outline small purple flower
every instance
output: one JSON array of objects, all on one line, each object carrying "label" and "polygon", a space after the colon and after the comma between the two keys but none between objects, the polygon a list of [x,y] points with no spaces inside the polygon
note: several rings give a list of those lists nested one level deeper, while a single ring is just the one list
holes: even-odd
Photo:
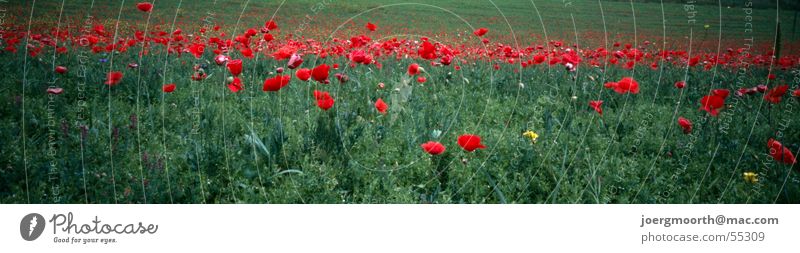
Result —
[{"label": "small purple flower", "polygon": [[86,125],[82,125],[80,126],[81,134],[81,139],[82,141],[86,139],[88,135],[88,127]]},{"label": "small purple flower", "polygon": [[149,157],[147,152],[145,152],[147,151],[143,152],[142,157],[142,164],[144,164],[150,169],[152,169],[150,165],[149,164]]},{"label": "small purple flower", "polygon": [[102,63],[106,63],[108,60],[109,59],[102,58],[98,60]]},{"label": "small purple flower", "polygon": [[112,130],[112,136],[115,143],[118,141],[119,133],[119,129],[118,127],[114,127]]},{"label": "small purple flower", "polygon": [[133,130],[134,128],[135,130],[138,124],[138,119],[136,114],[131,114],[129,118],[130,122],[130,124],[129,128]]},{"label": "small purple flower", "polygon": [[61,127],[62,133],[65,138],[68,136],[69,125],[67,121],[64,119],[62,119],[61,123]]},{"label": "small purple flower", "polygon": [[164,157],[159,157],[158,161],[157,159],[156,167],[158,170],[162,170],[164,169],[163,158]]}]

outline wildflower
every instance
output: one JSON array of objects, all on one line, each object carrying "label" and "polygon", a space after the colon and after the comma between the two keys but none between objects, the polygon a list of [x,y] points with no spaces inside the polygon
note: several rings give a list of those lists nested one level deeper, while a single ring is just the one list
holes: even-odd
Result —
[{"label": "wildflower", "polygon": [[787,92],[790,86],[786,85],[782,85],[771,89],[764,95],[764,99],[769,102],[775,104],[777,104],[781,102],[782,96],[784,96]]},{"label": "wildflower", "polygon": [[282,88],[289,84],[291,77],[290,75],[278,75],[274,77],[266,79],[263,86],[263,91],[278,91]]},{"label": "wildflower", "polygon": [[752,183],[757,183],[758,181],[758,174],[757,174],[753,172],[744,172],[743,175],[745,182]]},{"label": "wildflower", "polygon": [[792,164],[796,163],[796,159],[793,154],[792,151],[779,142],[773,139],[769,139],[768,141],[769,153],[775,160],[783,163],[792,165]]},{"label": "wildflower", "polygon": [[311,70],[311,74],[312,78],[318,82],[323,83],[328,83],[329,71],[330,67],[326,64],[323,64],[316,67]]},{"label": "wildflower", "polygon": [[240,59],[236,59],[234,60],[229,60],[226,65],[230,73],[234,76],[239,76],[242,72],[242,60]]},{"label": "wildflower", "polygon": [[227,86],[228,87],[230,91],[235,93],[244,89],[243,85],[239,77],[234,77]]},{"label": "wildflower", "polygon": [[368,22],[365,27],[370,31],[376,31],[377,27],[378,26],[372,23]]},{"label": "wildflower", "polygon": [[538,139],[539,135],[536,133],[532,131],[528,130],[529,131],[525,131],[522,135],[527,138],[531,140],[534,143],[536,143]]},{"label": "wildflower", "polygon": [[725,100],[731,91],[724,89],[716,89],[718,90],[713,90],[711,95],[705,96],[700,101],[702,106],[699,110],[704,110],[708,112],[713,116],[718,116],[720,108],[724,107]]},{"label": "wildflower", "polygon": [[593,108],[598,114],[602,115],[603,113],[602,106],[603,102],[602,100],[598,100],[596,101],[591,101],[589,102],[589,106]]},{"label": "wildflower", "polygon": [[149,12],[152,10],[153,6],[153,4],[148,2],[142,2],[136,4],[137,9],[143,12]]},{"label": "wildflower", "polygon": [[477,135],[468,134],[464,134],[459,137],[457,143],[465,150],[469,152],[471,152],[477,149],[482,149],[487,148],[482,144],[481,143],[481,137]]},{"label": "wildflower", "polygon": [[117,84],[121,81],[123,77],[123,73],[116,71],[112,71],[107,74],[107,78],[105,84],[111,86],[113,86]]},{"label": "wildflower", "polygon": [[679,116],[678,123],[683,129],[683,132],[686,134],[690,134],[692,130],[692,127],[693,125],[691,121],[685,118]]},{"label": "wildflower", "polygon": [[298,70],[297,70],[295,74],[295,76],[299,79],[303,81],[308,81],[311,77],[311,70],[307,68],[302,68]]},{"label": "wildflower", "polygon": [[409,76],[410,74],[411,76],[416,75],[420,72],[420,68],[418,64],[414,63],[410,65],[409,64],[408,71],[407,70]]},{"label": "wildflower", "polygon": [[328,92],[324,92],[316,90],[314,92],[314,96],[317,101],[317,106],[323,110],[326,111],[331,108],[334,104],[334,99],[330,96]]},{"label": "wildflower", "polygon": [[381,99],[379,98],[375,103],[375,108],[382,114],[386,114],[387,108],[388,110],[388,105]]},{"label": "wildflower", "polygon": [[63,93],[63,88],[56,87],[54,88],[49,88],[45,91],[50,94],[57,95]]},{"label": "wildflower", "polygon": [[485,35],[488,31],[488,29],[486,28],[478,28],[472,33],[475,35],[479,37],[481,37]]},{"label": "wildflower", "polygon": [[438,142],[432,141],[428,142],[420,145],[424,151],[430,154],[431,155],[438,155],[442,153],[446,150],[445,146]]},{"label": "wildflower", "polygon": [[226,63],[229,59],[227,56],[223,55],[218,55],[214,57],[214,60],[217,65],[220,66]]},{"label": "wildflower", "polygon": [[166,93],[170,93],[174,91],[176,87],[176,86],[173,82],[172,84],[168,84],[164,85],[163,84],[162,91]]},{"label": "wildflower", "polygon": [[288,66],[286,66],[290,69],[294,69],[300,66],[303,62],[303,60],[300,55],[296,54],[292,54],[288,62]]}]

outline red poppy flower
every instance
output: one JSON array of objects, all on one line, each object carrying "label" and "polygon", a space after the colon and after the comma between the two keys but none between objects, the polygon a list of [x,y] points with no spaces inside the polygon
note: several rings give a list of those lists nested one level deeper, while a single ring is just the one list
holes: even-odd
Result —
[{"label": "red poppy flower", "polygon": [[724,102],[725,102],[724,98],[718,97],[720,96],[716,96],[710,95],[712,96],[705,96],[700,100],[702,106],[700,110],[704,110],[708,112],[713,116],[717,116],[720,112],[718,110],[724,106]]},{"label": "red poppy flower", "polygon": [[336,73],[335,76],[337,80],[341,83],[347,83],[345,82],[349,81],[349,77],[346,74],[342,73]]},{"label": "red poppy flower", "polygon": [[417,75],[419,72],[419,65],[415,63],[409,65],[408,70],[409,71],[407,71],[409,75],[414,76],[412,75]]},{"label": "red poppy flower", "polygon": [[243,85],[239,77],[234,77],[231,83],[230,82],[227,86],[230,91],[235,93],[240,91],[244,89]]},{"label": "red poppy flower", "polygon": [[691,133],[693,125],[691,121],[685,118],[679,116],[678,123],[683,129],[683,131],[686,135],[687,134]]},{"label": "red poppy flower", "polygon": [[274,30],[278,28],[278,26],[276,22],[272,20],[270,20],[266,22],[264,27],[268,29],[269,30]]},{"label": "red poppy flower", "polygon": [[308,81],[311,77],[311,70],[307,68],[303,68],[296,71],[295,76],[299,79],[303,81]]},{"label": "red poppy flower", "polygon": [[257,35],[258,31],[255,30],[257,29],[250,28],[245,31],[244,36],[247,38],[253,37],[253,36]]},{"label": "red poppy flower", "polygon": [[379,112],[383,114],[386,114],[387,108],[388,110],[388,105],[381,99],[379,98],[375,103],[375,107],[378,111]]},{"label": "red poppy flower", "polygon": [[323,110],[326,111],[331,108],[334,104],[334,99],[330,96],[328,92],[323,92],[316,90],[314,92],[314,96],[317,102],[317,106]]},{"label": "red poppy flower", "polygon": [[195,58],[199,59],[203,54],[205,48],[204,44],[200,43],[194,43],[189,47],[189,51]]},{"label": "red poppy flower", "polygon": [[442,153],[446,150],[445,146],[438,142],[432,141],[428,142],[420,145],[424,151],[430,154],[431,155],[438,155]]},{"label": "red poppy flower", "polygon": [[751,95],[756,93],[757,92],[756,88],[741,88],[737,90],[736,95],[738,96]]},{"label": "red poppy flower", "polygon": [[206,74],[203,72],[197,72],[191,76],[191,79],[194,81],[201,81],[207,78],[207,74]]},{"label": "red poppy flower", "polygon": [[294,69],[300,66],[303,62],[303,60],[301,56],[297,54],[293,54],[290,58],[287,65],[289,66],[286,66],[290,69]]},{"label": "red poppy flower", "polygon": [[316,67],[311,71],[311,75],[313,79],[321,83],[327,83],[328,81],[330,67],[326,64],[323,64]]},{"label": "red poppy flower", "polygon": [[486,148],[485,146],[481,144],[481,139],[479,135],[464,134],[459,137],[457,141],[458,145],[462,147],[465,151],[471,152],[475,150],[476,149],[482,149]]},{"label": "red poppy flower", "polygon": [[601,115],[603,114],[602,106],[603,102],[602,100],[598,100],[596,101],[591,101],[589,102],[589,106],[593,108],[595,111]]},{"label": "red poppy flower", "polygon": [[268,33],[267,33],[263,35],[263,39],[268,42],[274,40],[274,36],[272,34]]},{"label": "red poppy flower", "polygon": [[679,81],[674,84],[676,88],[681,89],[685,88],[686,84],[686,82],[684,81]]},{"label": "red poppy flower", "polygon": [[242,60],[240,59],[236,59],[234,60],[229,60],[226,65],[230,73],[234,76],[238,77],[242,72]]},{"label": "red poppy flower", "polygon": [[782,85],[771,89],[764,95],[764,99],[769,102],[775,104],[777,104],[781,102],[782,98],[787,92],[790,86],[786,85]]},{"label": "red poppy flower", "polygon": [[424,83],[428,80],[425,77],[421,76],[417,78],[417,82],[420,83]]},{"label": "red poppy flower", "polygon": [[800,89],[796,89],[798,90],[794,90],[792,94],[792,96],[796,97],[800,97]]},{"label": "red poppy flower", "polygon": [[761,93],[765,92],[766,90],[767,92],[768,87],[766,85],[762,84],[761,85],[757,85],[755,88],[755,90]]},{"label": "red poppy flower", "polygon": [[62,66],[58,66],[55,68],[55,72],[59,74],[64,74],[68,72],[66,71],[68,71],[66,67]]},{"label": "red poppy flower", "polygon": [[699,56],[697,57],[691,58],[689,61],[689,66],[693,67],[697,65],[699,62],[700,58]]},{"label": "red poppy flower", "polygon": [[286,45],[280,48],[272,54],[273,58],[274,58],[279,61],[281,60],[288,59],[295,54],[298,49],[298,48],[292,45]]},{"label": "red poppy flower", "polygon": [[46,91],[47,93],[55,95],[62,94],[63,92],[63,88],[60,88],[56,87],[54,88],[48,88]]},{"label": "red poppy flower", "polygon": [[366,25],[366,29],[368,29],[370,31],[376,31],[377,27],[378,26],[372,23],[368,22]]},{"label": "red poppy flower", "polygon": [[614,91],[620,94],[624,94],[628,92],[635,94],[638,94],[639,90],[639,84],[633,78],[629,77],[625,77],[620,80],[614,88]]},{"label": "red poppy flower", "polygon": [[217,65],[220,66],[226,63],[229,59],[227,56],[223,55],[218,55],[216,56],[215,56],[214,60]]},{"label": "red poppy flower", "polygon": [[768,78],[769,80],[773,80],[776,79],[776,75],[774,74],[770,74],[772,73],[768,74]]},{"label": "red poppy flower", "polygon": [[152,10],[153,6],[151,3],[147,2],[136,3],[137,10],[138,9],[143,12],[149,12]]},{"label": "red poppy flower", "polygon": [[420,57],[427,60],[432,60],[438,58],[437,54],[436,53],[436,48],[433,44],[426,40],[424,41],[423,41],[420,47],[417,52]]},{"label": "red poppy flower", "polygon": [[793,164],[797,162],[791,150],[785,147],[779,142],[775,140],[770,138],[768,141],[769,153],[775,160],[787,164]]},{"label": "red poppy flower", "polygon": [[170,93],[174,91],[176,87],[176,85],[174,84],[167,84],[162,86],[162,91],[168,93]]},{"label": "red poppy flower", "polygon": [[263,91],[278,91],[282,88],[289,84],[291,77],[290,75],[278,75],[274,77],[266,79],[263,86]]},{"label": "red poppy flower", "polygon": [[542,54],[538,54],[534,56],[533,61],[534,59],[534,64],[539,64],[543,63],[546,59],[546,56]]},{"label": "red poppy flower", "polygon": [[712,90],[712,95],[719,97],[723,99],[725,99],[729,96],[730,92],[730,90],[726,89],[714,89],[716,90]]},{"label": "red poppy flower", "polygon": [[475,35],[479,37],[481,37],[485,35],[488,31],[488,29],[486,28],[478,28],[472,33]]},{"label": "red poppy flower", "polygon": [[107,74],[107,78],[105,82],[106,85],[113,86],[117,84],[121,81],[123,77],[123,72],[113,71]]},{"label": "red poppy flower", "polygon": [[730,95],[730,91],[726,89],[717,89],[712,91],[711,95],[705,96],[702,98],[700,102],[702,106],[700,109],[709,112],[713,116],[717,116],[719,112],[718,110],[724,106],[725,99]]}]

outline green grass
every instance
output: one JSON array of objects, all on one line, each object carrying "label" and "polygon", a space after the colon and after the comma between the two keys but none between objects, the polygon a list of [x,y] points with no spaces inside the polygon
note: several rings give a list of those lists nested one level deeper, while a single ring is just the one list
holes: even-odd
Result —
[{"label": "green grass", "polygon": [[[761,97],[731,98],[719,118],[707,117],[697,102],[711,87],[738,88],[736,74],[720,68],[717,73],[693,69],[688,72],[689,86],[682,95],[671,85],[686,74],[684,67],[665,66],[663,74],[640,65],[635,71],[582,68],[575,74],[542,65],[515,73],[508,65],[495,72],[490,64],[467,65],[461,72],[446,68],[428,68],[428,81],[424,86],[407,79],[405,68],[412,61],[384,61],[384,68],[341,68],[351,78],[349,83],[324,85],[294,81],[278,93],[264,93],[259,89],[268,72],[283,64],[263,57],[245,63],[245,91],[233,95],[224,86],[225,69],[211,64],[210,78],[200,84],[188,81],[195,58],[146,55],[139,69],[125,69],[126,64],[139,61],[134,47],[127,54],[114,54],[113,67],[98,60],[108,55],[92,55],[82,64],[76,52],[56,57],[56,62],[72,70],[64,77],[52,75],[52,58],[26,59],[23,54],[0,53],[1,74],[0,113],[0,203],[519,203],[800,203],[799,175],[788,166],[775,164],[767,154],[766,140],[781,130],[781,140],[795,151],[800,143],[800,122],[796,120],[798,100],[789,98],[778,106],[761,105]],[[542,21],[550,39],[574,40],[572,17],[580,35],[579,44],[604,45],[599,3],[583,0],[566,9],[560,1],[535,1],[541,22],[530,1],[497,1],[499,12],[489,2],[445,0],[434,4],[458,14],[475,27],[490,27],[492,39],[509,40],[510,29],[500,14],[505,15],[521,44],[544,43]],[[688,26],[678,4],[664,4],[667,23],[662,23],[660,4],[634,3],[637,24],[635,32],[630,2],[602,2],[609,39],[618,38],[628,42],[660,38],[664,24],[671,42],[684,49],[682,37],[691,27],[706,45],[716,50],[717,9],[699,5],[698,23]],[[354,24],[359,30],[368,19],[392,33],[431,36],[441,33],[442,40],[459,40],[454,34],[473,30],[456,17],[436,8],[401,4],[364,14]],[[353,15],[393,1],[335,1],[314,17],[307,34],[321,39]],[[215,5],[184,0],[177,22],[190,27],[209,10],[214,10],[221,23],[234,24],[245,6],[221,0]],[[87,1],[68,1],[64,19],[82,20],[87,10],[102,20],[115,18],[119,1],[108,1],[89,10]],[[288,1],[277,14],[283,34],[294,30],[316,1]],[[277,7],[276,1],[253,1],[246,7],[240,29],[261,24]],[[741,9],[723,9],[722,29],[726,43],[740,44]],[[633,75],[643,87],[639,95],[620,96],[602,88],[602,82]],[[774,34],[774,10],[754,10],[755,37],[767,42]],[[462,133],[480,134],[488,148],[471,153],[463,152],[454,141]],[[327,113],[316,108],[311,92],[315,89],[330,90],[337,104]],[[34,16],[37,22],[51,21],[61,2],[37,1]],[[151,23],[171,23],[178,1],[161,1]],[[448,147],[444,155],[431,158],[418,145],[436,139]],[[767,70],[753,69],[740,76],[745,86],[762,83]],[[102,83],[111,68],[126,73],[122,83],[110,89]],[[676,127],[677,115],[693,119],[696,129],[692,135],[685,135]],[[379,97],[391,104],[388,115],[378,114],[370,104]],[[602,119],[586,106],[587,100],[605,99]],[[66,93],[48,97],[44,91],[52,78]],[[128,0],[122,20],[141,25]],[[13,3],[24,14],[13,18],[26,22],[31,1]],[[742,180],[743,171],[759,172],[759,182],[753,185]],[[542,135],[535,145],[520,136],[525,129]],[[165,82],[179,85],[175,93],[163,94],[160,88]],[[797,73],[778,72],[778,79],[790,83]],[[321,62],[345,62],[307,58],[304,68]],[[786,24],[783,39],[791,41],[791,26]],[[86,80],[77,75],[81,66],[86,67]],[[132,128],[131,115],[136,115],[138,128]],[[80,125],[88,126],[83,142]],[[440,137],[431,136],[434,129],[443,131]],[[346,37],[354,28],[333,36]],[[375,88],[380,81],[386,84],[386,89]]]}]

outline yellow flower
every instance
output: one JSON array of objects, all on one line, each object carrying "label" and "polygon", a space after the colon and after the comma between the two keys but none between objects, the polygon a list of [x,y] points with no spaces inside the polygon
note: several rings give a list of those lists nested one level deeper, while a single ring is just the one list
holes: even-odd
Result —
[{"label": "yellow flower", "polygon": [[758,174],[757,174],[753,172],[744,172],[743,175],[744,180],[749,183],[757,183],[758,181]]},{"label": "yellow flower", "polygon": [[538,134],[532,131],[528,130],[529,131],[526,131],[522,134],[523,136],[529,139],[535,144],[539,136]]}]

